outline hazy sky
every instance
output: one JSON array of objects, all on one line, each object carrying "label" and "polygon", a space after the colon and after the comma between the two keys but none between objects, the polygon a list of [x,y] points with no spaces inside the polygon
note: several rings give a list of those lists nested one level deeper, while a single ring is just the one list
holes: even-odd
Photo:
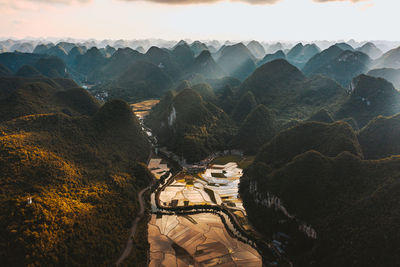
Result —
[{"label": "hazy sky", "polygon": [[190,38],[194,39],[273,40],[319,40],[323,39],[336,40],[340,39],[373,40],[400,40],[399,21],[400,0],[345,0],[339,1],[321,0],[158,0],[48,0],[0,0],[0,37],[65,37],[105,39],[130,39],[153,38],[175,39]]}]

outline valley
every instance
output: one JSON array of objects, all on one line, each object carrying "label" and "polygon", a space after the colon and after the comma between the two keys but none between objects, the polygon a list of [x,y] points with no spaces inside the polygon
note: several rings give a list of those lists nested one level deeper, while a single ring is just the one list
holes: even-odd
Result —
[{"label": "valley", "polygon": [[[189,255],[191,260],[185,263],[195,266],[234,266],[244,264],[251,266],[262,266],[261,257],[255,249],[247,243],[253,244],[251,240],[241,234],[237,229],[238,227],[242,231],[249,231],[250,227],[246,219],[246,213],[238,196],[238,180],[241,175],[241,171],[233,162],[224,166],[231,171],[223,179],[224,165],[213,165],[203,173],[193,173],[193,168],[197,171],[198,166],[192,166],[191,172],[183,171],[167,178],[164,185],[150,196],[154,201],[153,214],[149,223],[150,266],[190,266],[183,263],[176,249],[175,254],[177,265],[171,265],[170,259],[174,254],[169,252],[165,255],[166,251],[175,251],[171,249],[177,246],[186,251],[184,257]],[[158,249],[162,241],[168,240],[170,248]],[[218,178],[211,176],[211,172],[220,174]],[[161,259],[160,252],[165,253]],[[162,236],[161,241],[159,234]]]},{"label": "valley", "polygon": [[386,41],[338,41],[292,42],[192,40],[171,41],[150,39],[146,40],[73,40],[54,43],[32,40],[25,44],[17,40],[0,40],[0,45],[9,50],[0,52],[0,259],[5,266],[203,266],[357,266],[395,266],[400,260],[398,250],[399,244],[400,96],[398,78],[399,43]]},{"label": "valley", "polygon": [[[150,196],[151,201],[151,213],[148,225],[148,241],[150,245],[150,257],[149,266],[260,266],[267,261],[277,263],[283,259],[283,248],[276,244],[263,242],[264,255],[260,255],[258,246],[262,238],[252,227],[248,221],[246,211],[238,194],[240,177],[243,173],[243,169],[239,168],[237,162],[243,163],[247,158],[237,151],[231,151],[225,156],[223,151],[210,156],[196,164],[178,163],[168,156],[174,154],[161,147],[153,142],[154,152],[147,166],[154,176],[159,185]],[[144,101],[131,106],[142,111],[142,106],[147,106],[150,110],[157,102]],[[174,161],[174,167],[179,169],[172,170],[168,164]],[[142,114],[138,113],[137,117],[143,120]],[[148,135],[152,136],[150,132],[148,128]],[[217,164],[213,162],[224,163],[226,164]]]},{"label": "valley", "polygon": [[130,105],[132,109],[132,110],[140,120],[143,120],[144,117],[149,114],[150,111],[153,106],[159,103],[159,100],[148,100],[144,101],[133,104]]}]

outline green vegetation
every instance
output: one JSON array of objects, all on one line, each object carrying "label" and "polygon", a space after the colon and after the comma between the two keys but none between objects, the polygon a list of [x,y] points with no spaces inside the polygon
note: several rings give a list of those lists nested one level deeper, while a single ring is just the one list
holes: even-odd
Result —
[{"label": "green vegetation", "polygon": [[140,61],[132,64],[129,69],[124,72],[115,80],[102,84],[91,89],[92,94],[100,97],[106,93],[106,99],[114,99],[116,98],[123,99],[131,103],[150,98],[160,97],[172,86],[172,80],[166,73],[155,65],[147,62]]},{"label": "green vegetation", "polygon": [[348,97],[345,89],[330,79],[322,76],[314,76],[308,79],[295,67],[289,64],[286,60],[279,59],[263,65],[256,70],[247,80],[242,83],[238,92],[237,97],[241,97],[248,92],[252,92],[258,104],[263,104],[270,109],[276,114],[278,120],[282,120],[286,123],[292,119],[306,119],[321,109],[324,108],[331,112],[337,111],[341,105]]},{"label": "green vegetation", "polygon": [[236,78],[240,80],[244,80],[256,69],[255,60],[254,56],[253,56],[248,48],[241,43],[239,43],[234,45],[221,48],[220,55],[217,62],[221,67],[228,75]]},{"label": "green vegetation", "polygon": [[367,42],[362,46],[358,48],[357,47],[357,52],[358,51],[362,52],[366,54],[373,59],[375,59],[381,56],[382,56],[383,52],[374,44],[370,42]]},{"label": "green vegetation", "polygon": [[263,105],[259,105],[249,114],[243,123],[240,127],[238,133],[233,140],[234,146],[245,152],[247,154],[256,154],[260,147],[264,144],[268,142],[276,135],[277,129],[275,119],[273,114]]},{"label": "green vegetation", "polygon": [[217,157],[210,163],[220,165],[224,165],[230,162],[237,162],[237,163],[241,161],[242,159],[242,157],[237,155],[225,155],[227,156],[223,156]]},{"label": "green vegetation", "polygon": [[291,65],[286,61],[279,59],[263,65],[255,70],[253,74],[242,83],[239,94],[243,95],[247,90],[252,92],[259,103],[268,104],[279,103],[278,97],[283,95],[284,92],[293,91],[292,87],[294,87],[296,83],[304,81],[305,79],[304,75],[295,67]]},{"label": "green vegetation", "polygon": [[311,116],[308,120],[309,121],[314,121],[319,122],[330,123],[334,122],[334,119],[332,118],[332,114],[330,114],[330,112],[325,109],[321,109],[321,110]]},{"label": "green vegetation", "polygon": [[[136,110],[149,113],[144,122],[152,129],[160,145],[193,163],[217,151],[239,149],[245,153],[244,157],[228,155],[213,159],[214,164],[238,163],[245,171],[240,183],[240,193],[252,225],[269,239],[277,232],[287,233],[291,238],[285,250],[297,266],[395,266],[399,261],[399,195],[400,146],[398,134],[400,130],[400,93],[394,88],[398,86],[399,48],[391,50],[379,58],[381,51],[370,42],[356,50],[346,43],[336,44],[321,52],[316,45],[297,44],[289,50],[283,44],[270,45],[267,52],[260,43],[253,41],[247,45],[212,42],[205,44],[197,41],[189,45],[183,40],[171,48],[149,47],[147,42],[136,43],[136,49],[107,47],[86,49],[89,43],[77,44],[64,42],[37,46],[34,53],[0,53],[0,261],[6,266],[111,266],[121,253],[137,210],[136,193],[150,183],[151,176],[144,164],[149,158],[150,144],[131,108],[124,100],[132,103],[147,99],[164,98],[150,110]],[[134,240],[134,250],[122,265],[146,265],[149,247],[146,235],[146,223],[144,219],[138,226]],[[317,232],[317,239],[309,239],[298,227],[308,225]],[[32,52],[30,43],[16,43],[3,46]],[[132,46],[132,42],[116,41],[116,47]],[[87,86],[88,90],[81,89],[70,77]],[[214,203],[216,196],[205,189]],[[223,173],[212,176],[223,178]],[[377,68],[364,75],[372,67]]]},{"label": "green vegetation", "polygon": [[38,59],[39,59],[44,56],[42,55],[26,53],[10,53],[6,52],[8,53],[0,53],[0,64],[2,64],[8,68],[14,73],[16,73],[22,66],[27,65],[34,66]]},{"label": "green vegetation", "polygon": [[205,83],[200,83],[189,87],[201,95],[204,101],[205,100],[207,102],[216,102],[216,98],[217,98],[212,87],[209,84]]},{"label": "green vegetation", "polygon": [[168,50],[153,46],[147,51],[146,56],[146,61],[151,63],[162,68],[173,80],[178,80],[182,75],[182,67],[177,63],[175,59]]},{"label": "green vegetation", "polygon": [[257,58],[262,58],[264,57],[266,53],[264,47],[257,41],[253,40],[247,44],[247,47],[253,55]]},{"label": "green vegetation", "polygon": [[50,57],[40,58],[35,64],[36,69],[42,74],[48,77],[53,78],[59,78],[59,77],[63,78],[67,78],[68,76],[67,72],[66,71],[66,66],[64,62],[60,59],[56,57],[52,56],[54,57]]},{"label": "green vegetation", "polygon": [[222,150],[229,142],[236,131],[235,126],[224,111],[220,109],[213,104],[205,101],[199,93],[189,87],[176,93],[168,92],[158,105],[154,107],[146,119],[146,123],[153,130],[161,144],[167,146],[170,150],[192,162],[197,161],[206,157],[213,151]]},{"label": "green vegetation", "polygon": [[308,60],[321,51],[315,44],[308,44],[304,45],[300,43],[296,45],[287,53],[287,60],[296,67],[301,69],[308,61]]},{"label": "green vegetation", "polygon": [[[66,48],[65,46],[64,48],[62,43],[60,43],[56,45],[48,48],[43,54],[46,54],[50,56],[56,57],[62,60],[66,60],[68,56],[68,53]],[[72,43],[71,45],[73,45]]]},{"label": "green vegetation", "polygon": [[348,118],[341,119],[341,121],[343,121],[347,123],[356,131],[360,130],[359,129],[358,123],[353,119],[355,118],[350,118],[352,117]]},{"label": "green vegetation", "polygon": [[150,246],[148,242],[148,237],[147,233],[148,229],[148,220],[144,220],[139,223],[133,239],[134,249],[132,249],[131,253],[126,258],[120,265],[121,267],[130,266],[145,266],[149,259],[148,258],[148,254],[150,250]]},{"label": "green vegetation", "polygon": [[232,117],[234,121],[235,121],[239,124],[245,120],[246,118],[250,113],[257,105],[254,95],[251,91],[249,91],[244,94],[240,99],[232,113]]},{"label": "green vegetation", "polygon": [[400,90],[400,69],[384,68],[380,69],[374,69],[370,71],[369,71],[367,75],[375,77],[379,77],[384,79],[392,83],[396,89]]},{"label": "green vegetation", "polygon": [[[299,266],[346,266],[350,261],[352,266],[394,266],[400,258],[395,250],[399,245],[396,217],[399,211],[399,174],[400,158],[391,158],[374,161],[363,160],[345,151],[332,159],[315,151],[309,151],[296,157],[291,162],[279,169],[272,170],[263,163],[258,163],[246,170],[240,185],[240,191],[251,221],[263,234],[270,235],[276,231],[283,231],[291,235],[292,245],[288,247],[288,252]],[[263,194],[267,192],[280,198],[281,202],[290,213],[296,215],[297,219],[310,225],[316,230],[318,237],[316,241],[310,242],[298,233],[296,225],[282,214],[255,203],[253,198],[254,192],[249,192],[247,188],[250,181],[257,182],[257,192]]]},{"label": "green vegetation", "polygon": [[251,165],[254,162],[255,156],[244,156],[242,160],[238,162],[238,167],[244,169]]},{"label": "green vegetation", "polygon": [[321,74],[331,78],[336,81],[343,86],[347,87],[351,82],[354,77],[366,72],[367,72],[372,61],[369,56],[359,51],[355,51],[345,50],[336,57],[332,59],[315,70],[310,74]]},{"label": "green vegetation", "polygon": [[399,60],[400,58],[400,47],[398,47],[389,51],[384,54],[374,62],[374,67],[377,68],[400,68]]},{"label": "green vegetation", "polygon": [[76,55],[76,56],[72,65],[75,70],[81,74],[87,77],[88,80],[92,82],[96,80],[97,78],[96,76],[100,69],[104,66],[107,61],[107,60],[104,56],[99,50],[99,49],[95,47],[91,47],[86,53]]},{"label": "green vegetation", "polygon": [[2,64],[0,64],[0,77],[7,77],[12,76],[12,74],[11,70]]},{"label": "green vegetation", "polygon": [[[315,122],[302,123],[278,134],[271,142],[262,147],[253,164],[246,168],[240,183],[240,193],[250,220],[257,229],[267,237],[277,232],[284,232],[290,235],[291,239],[286,251],[298,266],[344,266],[351,262],[353,266],[393,266],[399,259],[395,250],[399,245],[396,217],[400,210],[398,205],[400,157],[382,158],[392,155],[398,155],[400,151],[396,137],[399,115],[391,117],[378,117],[372,121],[357,135],[346,122],[325,123]],[[279,197],[279,205],[283,206],[287,212],[296,217],[290,218],[275,205],[269,207],[261,202],[268,198],[267,193],[271,196]],[[317,240],[309,239],[298,228],[303,224],[311,226],[317,233]],[[368,159],[379,160],[363,160],[364,155]]]},{"label": "green vegetation", "polygon": [[305,75],[309,76],[318,72],[318,70],[324,66],[326,66],[330,62],[339,56],[343,51],[338,45],[334,45],[326,49],[312,57],[306,64],[302,70]]},{"label": "green vegetation", "polygon": [[358,134],[358,139],[362,148],[364,156],[369,159],[376,159],[388,157],[394,155],[400,155],[400,141],[399,137],[400,127],[400,114],[390,117],[385,117],[379,116],[370,121]]},{"label": "green vegetation", "polygon": [[258,62],[258,66],[260,66],[262,65],[278,59],[282,59],[286,60],[287,59],[285,54],[281,49],[273,54],[269,54],[265,55],[263,59]]},{"label": "green vegetation", "polygon": [[195,60],[191,70],[191,72],[200,74],[201,75],[208,79],[216,79],[225,76],[225,74],[221,67],[215,62],[210,53],[208,50],[203,50],[200,54]]},{"label": "green vegetation", "polygon": [[172,49],[171,53],[174,58],[175,61],[184,69],[185,69],[192,66],[195,60],[194,53],[185,41],[182,43],[178,44]]},{"label": "green vegetation", "polygon": [[[149,154],[150,146],[136,118],[126,103],[121,101],[108,102],[102,107],[82,89],[63,90],[55,81],[53,87],[44,80],[40,82],[20,79],[7,82],[16,89],[8,88],[8,94],[2,94],[0,116],[0,206],[2,216],[0,218],[0,261],[7,266],[37,266],[50,265],[87,266],[112,265],[121,252],[137,209],[136,198],[137,192],[151,181],[151,175],[144,164]],[[138,251],[147,251],[145,234],[139,237],[142,243],[138,246]],[[139,266],[144,264],[146,259],[141,256],[137,262]],[[8,101],[10,106],[3,108]]]},{"label": "green vegetation", "polygon": [[16,72],[16,76],[21,77],[31,78],[36,77],[41,77],[41,75],[39,71],[35,68],[32,66],[28,65],[24,65]]},{"label": "green vegetation", "polygon": [[252,163],[253,163],[255,156],[243,156],[231,155],[227,155],[225,156],[221,156],[214,159],[211,163],[214,164],[220,165],[224,165],[230,162],[235,162],[237,163],[239,168],[245,169],[246,168]]},{"label": "green vegetation", "polygon": [[74,82],[65,82],[65,80],[60,80],[59,83],[51,79],[39,78],[32,79],[12,78],[2,78],[0,82],[3,86],[0,95],[0,122],[23,116],[34,114],[59,113],[63,113],[69,115],[92,115],[96,112],[100,105],[88,92],[81,88],[77,88],[66,90]]},{"label": "green vegetation", "polygon": [[292,160],[297,155],[305,152],[309,150],[315,150],[327,156],[333,157],[344,151],[348,151],[358,156],[362,157],[362,152],[355,133],[349,124],[340,121],[330,124],[315,122],[307,122],[281,132],[271,140],[271,142],[263,146],[257,155],[256,161],[264,162],[272,166],[282,166]]},{"label": "green vegetation", "polygon": [[202,51],[207,50],[208,50],[208,49],[207,45],[199,41],[194,41],[190,46],[191,50],[193,51],[195,56],[198,56]]},{"label": "green vegetation", "polygon": [[133,64],[144,59],[144,55],[130,48],[120,48],[107,60],[108,62],[99,70],[100,74],[98,75],[101,80],[114,80],[127,71],[131,66]]},{"label": "green vegetation", "polygon": [[360,75],[353,80],[353,89],[350,97],[341,107],[338,111],[335,116],[338,119],[346,118],[350,117],[354,118],[360,127],[364,127],[370,120],[379,115],[386,116],[390,116],[400,112],[400,93],[394,88],[392,84],[381,78],[377,78],[365,75]]}]

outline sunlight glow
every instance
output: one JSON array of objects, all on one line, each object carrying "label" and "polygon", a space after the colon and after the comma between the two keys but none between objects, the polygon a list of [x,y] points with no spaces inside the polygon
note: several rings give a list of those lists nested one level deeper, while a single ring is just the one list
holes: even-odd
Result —
[{"label": "sunlight glow", "polygon": [[374,40],[378,39],[395,40],[400,40],[400,32],[394,29],[398,24],[397,13],[400,8],[400,2],[389,0],[368,0],[355,3],[348,1],[337,1],[326,3],[317,3],[312,0],[282,0],[275,4],[255,5],[239,2],[230,2],[224,1],[210,4],[172,5],[141,1],[101,0],[74,1],[70,4],[55,3],[65,0],[51,1],[30,1],[26,0],[18,1],[0,0],[1,13],[0,24],[0,37],[59,37],[127,39],[154,38],[174,39],[189,38],[195,39],[270,40],[296,40],[339,39]]}]

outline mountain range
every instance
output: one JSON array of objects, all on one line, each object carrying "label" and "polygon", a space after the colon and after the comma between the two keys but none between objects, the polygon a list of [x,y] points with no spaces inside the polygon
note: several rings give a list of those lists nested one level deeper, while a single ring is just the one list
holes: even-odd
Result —
[{"label": "mountain range", "polygon": [[[146,166],[153,151],[146,131],[151,131],[154,146],[165,148],[184,162],[203,166],[202,160],[224,154],[223,160],[237,158],[247,162],[240,180],[239,191],[249,222],[261,241],[284,244],[284,256],[298,266],[396,266],[399,260],[397,249],[400,245],[398,236],[400,145],[398,133],[400,125],[400,63],[399,43],[380,42],[332,41],[267,43],[254,40],[240,42],[208,40],[196,41],[132,40],[75,41],[67,39],[56,43],[22,40],[1,40],[0,45],[0,210],[0,261],[6,266],[108,266],[114,264],[128,238],[132,222],[140,212],[137,193],[150,185],[153,178]],[[132,245],[132,253],[123,265],[144,266],[148,263],[147,220],[140,220]],[[145,100],[158,102],[140,122],[129,105]]]}]

